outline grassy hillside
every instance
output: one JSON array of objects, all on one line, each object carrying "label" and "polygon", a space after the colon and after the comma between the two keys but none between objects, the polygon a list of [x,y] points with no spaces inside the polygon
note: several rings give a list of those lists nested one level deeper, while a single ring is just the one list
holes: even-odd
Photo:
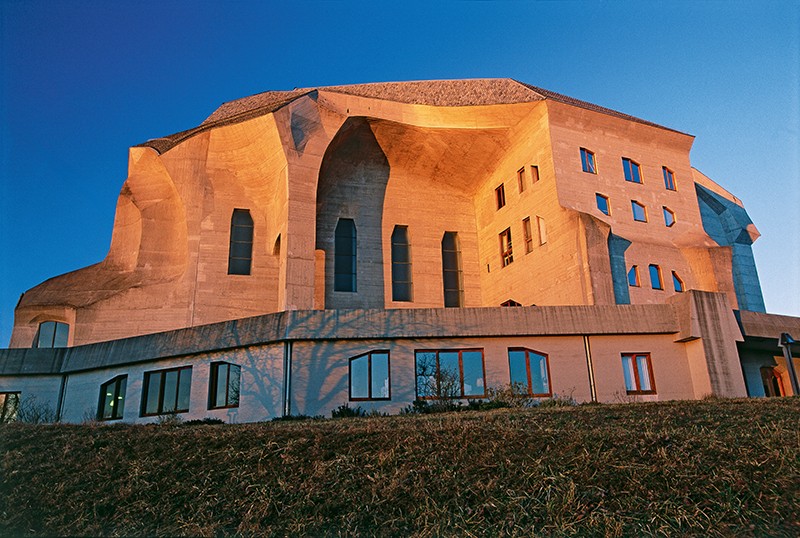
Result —
[{"label": "grassy hillside", "polygon": [[15,424],[0,426],[0,535],[401,535],[436,536],[559,535],[638,536],[642,535],[765,536],[797,536],[800,532],[800,398],[760,400],[734,400],[467,412],[423,416],[278,422],[248,425],[160,426],[36,426]]}]

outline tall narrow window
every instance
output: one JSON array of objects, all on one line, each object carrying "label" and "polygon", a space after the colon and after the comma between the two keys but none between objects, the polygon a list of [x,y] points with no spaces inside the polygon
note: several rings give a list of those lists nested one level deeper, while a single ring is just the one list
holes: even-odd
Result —
[{"label": "tall narrow window", "polygon": [[675,191],[676,189],[675,185],[674,174],[671,170],[666,167],[662,167],[663,177],[664,177],[665,189]]},{"label": "tall narrow window", "polygon": [[18,412],[20,399],[20,392],[0,392],[0,424],[16,421]]},{"label": "tall narrow window", "polygon": [[357,240],[355,222],[351,219],[341,218],[338,222],[335,231],[334,260],[334,291],[356,292],[356,254]]},{"label": "tall narrow window", "polygon": [[538,182],[540,178],[539,175],[539,170],[538,166],[534,165],[530,165],[531,175],[531,182],[534,184]]},{"label": "tall narrow window", "polygon": [[145,373],[143,385],[141,416],[149,416],[161,414],[189,412],[192,371],[191,365],[184,367],[154,371]]},{"label": "tall narrow window", "polygon": [[530,218],[526,217],[522,222],[523,226],[525,245],[526,254],[532,251],[533,242]]},{"label": "tall narrow window", "polygon": [[661,270],[659,266],[652,263],[649,267],[649,272],[651,284],[651,288],[658,290],[663,290],[663,285],[662,281]]},{"label": "tall narrow window", "polygon": [[483,353],[483,349],[466,349],[462,350],[415,350],[415,364],[417,399],[437,399],[479,397],[486,395]]},{"label": "tall narrow window", "polygon": [[459,307],[463,306],[463,298],[464,294],[461,261],[460,244],[457,232],[445,232],[441,242],[444,297],[444,307]]},{"label": "tall narrow window", "polygon": [[537,397],[547,397],[552,396],[549,381],[549,368],[547,355],[525,348],[509,348],[508,353],[511,384],[520,389],[529,395]]},{"label": "tall narrow window", "polygon": [[510,227],[500,233],[499,235],[501,258],[501,263],[503,267],[507,266],[513,262],[513,252]]},{"label": "tall narrow window", "polygon": [[544,245],[547,241],[547,231],[545,219],[541,217],[537,216],[537,225],[539,237],[539,241],[540,245]]},{"label": "tall narrow window", "polygon": [[525,189],[525,167],[521,168],[517,171],[517,175],[519,191],[521,194]]},{"label": "tall narrow window", "polygon": [[610,216],[610,210],[609,201],[608,197],[598,193],[596,193],[596,204],[598,209],[603,213]]},{"label": "tall narrow window", "polygon": [[240,396],[241,366],[225,362],[212,362],[211,367],[209,389],[209,409],[222,408],[233,408],[239,406]]},{"label": "tall narrow window", "polygon": [[632,200],[631,203],[632,211],[634,220],[640,222],[647,222],[647,214],[646,209],[644,205],[636,201]]},{"label": "tall narrow window", "polygon": [[675,291],[678,292],[683,292],[684,290],[684,284],[682,280],[677,274],[674,270],[670,273],[672,274],[673,286]]},{"label": "tall narrow window", "polygon": [[123,419],[127,380],[127,375],[120,375],[101,385],[99,406],[98,411],[98,420],[116,420]]},{"label": "tall narrow window", "polygon": [[498,210],[503,207],[504,207],[506,203],[505,196],[504,188],[504,184],[502,184],[495,189],[496,205]]},{"label": "tall narrow window", "polygon": [[412,271],[410,245],[409,235],[407,226],[395,225],[391,238],[392,282],[392,301],[412,301]]},{"label": "tall narrow window", "polygon": [[622,355],[622,364],[626,390],[628,394],[655,394],[656,392],[652,369],[650,353],[626,353]]},{"label": "tall narrow window", "polygon": [[665,206],[662,206],[665,225],[668,227],[672,227],[675,223],[675,213],[671,210]]},{"label": "tall narrow window", "polygon": [[641,184],[642,182],[640,167],[640,165],[634,161],[628,158],[622,158],[625,180],[629,182],[637,183]]},{"label": "tall narrow window", "polygon": [[638,266],[633,265],[628,273],[628,282],[630,286],[635,287],[640,287],[640,281],[639,277]]},{"label": "tall narrow window", "polygon": [[231,220],[228,274],[237,275],[249,275],[251,271],[252,252],[254,227],[252,218],[249,211],[245,209],[234,209]]},{"label": "tall narrow window", "polygon": [[374,351],[350,359],[349,363],[350,393],[350,401],[376,400],[390,400],[390,378],[389,351]]},{"label": "tall narrow window", "polygon": [[52,321],[46,321],[40,323],[34,339],[32,348],[54,348],[67,347],[69,334],[69,325],[65,323]]},{"label": "tall narrow window", "polygon": [[593,152],[584,148],[580,148],[580,152],[582,168],[583,171],[589,173],[596,174],[595,156]]}]

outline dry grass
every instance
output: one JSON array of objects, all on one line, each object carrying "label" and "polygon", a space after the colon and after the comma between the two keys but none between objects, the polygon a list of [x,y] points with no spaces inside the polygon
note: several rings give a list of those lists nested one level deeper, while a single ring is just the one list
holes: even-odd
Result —
[{"label": "dry grass", "polygon": [[199,536],[256,535],[539,536],[543,535],[618,536],[666,535],[727,536],[797,536],[800,532],[800,398],[760,400],[727,400],[456,413],[440,415],[211,426],[47,426],[5,425],[0,428],[0,535],[195,535]]}]

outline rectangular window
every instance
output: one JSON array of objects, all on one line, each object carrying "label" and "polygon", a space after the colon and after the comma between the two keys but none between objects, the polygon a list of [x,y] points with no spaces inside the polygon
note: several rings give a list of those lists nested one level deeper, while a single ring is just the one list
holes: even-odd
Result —
[{"label": "rectangular window", "polygon": [[503,267],[507,266],[513,262],[513,252],[510,227],[500,233],[499,236],[501,256],[502,265]]},{"label": "rectangular window", "polygon": [[357,240],[355,222],[351,219],[339,218],[334,234],[334,291],[356,292],[356,256]]},{"label": "rectangular window", "polygon": [[98,412],[98,420],[117,420],[123,418],[126,393],[127,375],[120,375],[101,385]]},{"label": "rectangular window", "polygon": [[659,266],[652,263],[649,267],[649,274],[652,288],[658,290],[663,290],[663,286],[661,274],[661,270]]},{"label": "rectangular window", "polygon": [[412,270],[409,233],[407,226],[396,225],[394,228],[391,238],[391,250],[392,294],[392,300],[409,302],[413,300],[412,275]]},{"label": "rectangular window", "polygon": [[505,206],[506,202],[504,188],[504,184],[502,184],[495,189],[496,201],[496,205],[498,210]]},{"label": "rectangular window", "polygon": [[483,349],[463,349],[459,350],[415,350],[416,391],[418,399],[437,399],[481,397],[485,396],[485,377],[483,355]]},{"label": "rectangular window", "polygon": [[189,412],[192,370],[191,365],[183,367],[147,372],[144,375],[141,416],[151,416],[160,414]]},{"label": "rectangular window", "polygon": [[249,210],[245,209],[234,209],[231,219],[231,222],[228,274],[243,275],[250,275],[251,271],[252,253],[254,226]]},{"label": "rectangular window", "polygon": [[675,213],[671,210],[665,206],[662,206],[665,225],[668,227],[672,227],[675,223]]},{"label": "rectangular window", "polygon": [[69,334],[69,325],[62,322],[50,321],[40,322],[36,335],[34,336],[33,348],[56,348],[67,347]]},{"label": "rectangular window", "polygon": [[520,388],[527,394],[536,397],[548,397],[552,395],[549,383],[549,364],[547,355],[525,348],[509,348],[508,352],[511,384],[516,388]]},{"label": "rectangular window", "polygon": [[666,167],[662,167],[663,177],[664,177],[665,189],[675,191],[676,189],[675,185],[674,174],[671,170]]},{"label": "rectangular window", "polygon": [[627,158],[622,158],[625,180],[629,182],[637,183],[641,184],[642,182],[641,173],[639,164],[632,160]]},{"label": "rectangular window", "polygon": [[651,362],[650,353],[624,353],[622,356],[622,363],[625,383],[627,394],[655,394],[656,392]]},{"label": "rectangular window", "polygon": [[390,400],[390,370],[389,351],[374,351],[349,359],[349,384],[350,390],[349,397],[351,401],[380,400]]},{"label": "rectangular window", "polygon": [[526,254],[532,252],[533,240],[530,219],[531,218],[527,217],[522,221],[523,225],[525,248]]},{"label": "rectangular window", "polygon": [[540,178],[539,177],[539,170],[538,166],[534,165],[530,165],[531,175],[531,182],[534,184],[538,182]]},{"label": "rectangular window", "polygon": [[12,422],[17,419],[21,393],[19,392],[0,392],[0,424]]},{"label": "rectangular window", "polygon": [[596,193],[596,200],[597,208],[603,213],[610,216],[610,210],[609,201],[608,197],[598,193]]},{"label": "rectangular window", "polygon": [[223,362],[212,362],[211,365],[209,389],[209,409],[224,408],[234,408],[239,406],[240,398],[241,368],[239,365]]},{"label": "rectangular window", "polygon": [[632,211],[634,220],[640,222],[647,222],[647,214],[645,206],[637,201],[632,200],[631,203]]},{"label": "rectangular window", "polygon": [[444,300],[444,307],[463,307],[464,299],[463,278],[462,274],[461,261],[460,243],[457,232],[445,232],[441,241]]},{"label": "rectangular window", "polygon": [[595,174],[598,172],[596,170],[595,157],[594,153],[584,148],[580,148],[580,152],[582,168],[583,171],[589,173]]},{"label": "rectangular window", "polygon": [[537,216],[537,226],[539,237],[539,241],[540,245],[544,245],[547,241],[547,234],[546,223],[544,218]]},{"label": "rectangular window", "polygon": [[684,284],[682,280],[677,274],[674,270],[670,273],[672,274],[673,284],[675,292],[679,292],[679,293],[684,291]]},{"label": "rectangular window", "polygon": [[638,266],[633,265],[628,273],[628,282],[630,286],[635,287],[640,287],[640,281],[639,277]]},{"label": "rectangular window", "polygon": [[520,193],[524,192],[525,188],[525,168],[523,167],[517,171],[517,175],[519,191]]}]

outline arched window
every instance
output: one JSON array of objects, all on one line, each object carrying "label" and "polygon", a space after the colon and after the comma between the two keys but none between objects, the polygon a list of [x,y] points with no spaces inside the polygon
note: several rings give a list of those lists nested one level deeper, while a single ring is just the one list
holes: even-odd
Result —
[{"label": "arched window", "polygon": [[444,296],[444,307],[459,307],[463,306],[463,282],[461,264],[460,244],[457,232],[445,232],[441,243]]},{"label": "arched window", "polygon": [[65,323],[52,321],[40,322],[32,347],[37,348],[54,348],[67,347],[69,334],[69,325]]},{"label": "arched window", "polygon": [[252,252],[254,225],[249,210],[243,209],[234,209],[231,220],[230,244],[229,255],[228,274],[243,275],[249,275],[251,272]]},{"label": "arched window", "polygon": [[350,219],[343,218],[338,221],[335,231],[334,260],[334,291],[356,292],[356,266],[357,261],[356,256],[357,242],[356,227],[354,221]]},{"label": "arched window", "polygon": [[392,282],[392,301],[412,301],[412,270],[410,246],[410,240],[407,226],[397,225],[394,228],[391,238],[391,260]]}]

